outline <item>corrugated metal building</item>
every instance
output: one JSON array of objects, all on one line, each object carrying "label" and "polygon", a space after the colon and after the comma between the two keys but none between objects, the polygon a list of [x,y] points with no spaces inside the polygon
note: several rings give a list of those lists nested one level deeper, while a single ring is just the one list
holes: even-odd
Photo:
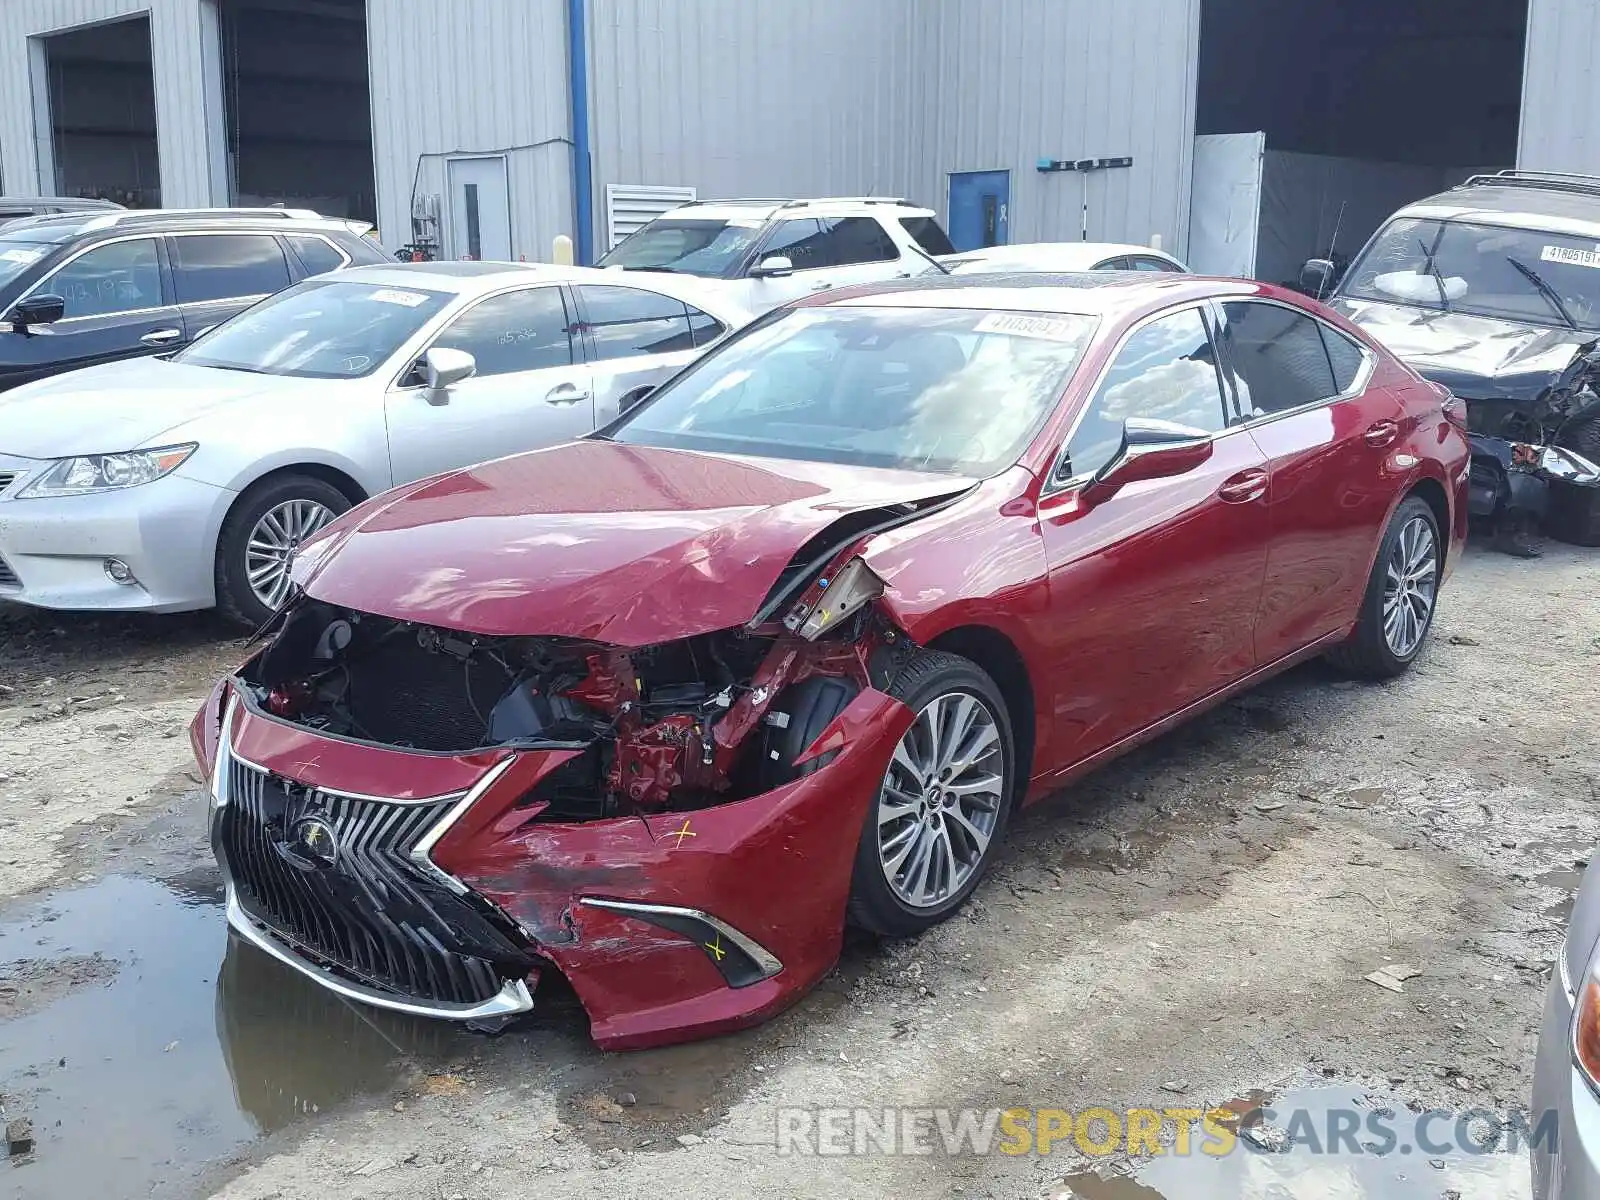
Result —
[{"label": "corrugated metal building", "polygon": [[[5,0],[0,6],[0,180],[10,193],[120,189],[138,201],[177,205],[282,200],[375,217],[388,244],[434,237],[446,252],[546,257],[556,233],[577,233],[582,211],[597,253],[612,239],[608,192],[632,187],[631,204],[657,196],[895,194],[919,199],[946,215],[975,189],[999,200],[999,232],[1012,242],[1080,237],[1188,246],[1196,134],[1261,132],[1267,148],[1369,159],[1412,151],[1392,138],[1341,150],[1331,129],[1404,124],[1415,102],[1377,87],[1367,103],[1316,74],[1331,37],[1326,28],[1246,47],[1263,14],[1325,12],[1356,27],[1355,9],[1370,10],[1360,61],[1393,42],[1395,64],[1436,59],[1454,72],[1454,86],[1428,86],[1455,101],[1481,90],[1480,57],[1521,93],[1483,120],[1515,132],[1461,148],[1456,161],[1412,163],[1408,181],[1519,161],[1535,167],[1600,171],[1600,137],[1588,130],[1600,17],[1593,0],[1499,0],[1473,7],[1432,0],[1289,5],[1273,0]],[[1133,162],[1092,171],[1038,169],[1039,160],[1110,160]],[[1515,13],[1498,25],[1474,26],[1472,11]],[[1299,113],[1304,137],[1277,129]]]}]

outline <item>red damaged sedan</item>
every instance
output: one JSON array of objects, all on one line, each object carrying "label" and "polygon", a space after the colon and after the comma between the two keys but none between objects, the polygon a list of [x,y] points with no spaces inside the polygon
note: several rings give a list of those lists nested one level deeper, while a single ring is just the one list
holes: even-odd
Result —
[{"label": "red damaged sedan", "polygon": [[602,1047],[638,1047],[716,1033],[762,1020],[794,1000],[831,969],[847,922],[887,935],[913,935],[954,912],[976,888],[1017,807],[1272,673],[1320,653],[1369,678],[1400,674],[1424,647],[1441,584],[1465,539],[1468,449],[1460,407],[1333,313],[1274,288],[1229,280],[1117,275],[944,278],[833,294],[768,314],[590,438],[421,481],[359,505],[299,549],[295,592],[260,651],[219,687],[192,727],[195,748],[213,783],[212,834],[237,935],[348,998],[493,1027],[530,1008],[542,972],[570,980]]}]

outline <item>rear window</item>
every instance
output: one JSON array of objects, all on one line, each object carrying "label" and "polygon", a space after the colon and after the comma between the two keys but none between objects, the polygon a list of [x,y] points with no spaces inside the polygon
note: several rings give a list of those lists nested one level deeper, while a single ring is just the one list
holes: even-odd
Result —
[{"label": "rear window", "polygon": [[937,220],[930,216],[900,218],[900,223],[902,227],[925,252],[934,255],[946,255],[955,253],[955,249]]}]

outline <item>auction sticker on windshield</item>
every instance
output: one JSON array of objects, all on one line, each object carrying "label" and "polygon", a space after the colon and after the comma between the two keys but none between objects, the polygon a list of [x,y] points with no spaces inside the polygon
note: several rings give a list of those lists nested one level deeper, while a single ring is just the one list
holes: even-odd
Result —
[{"label": "auction sticker on windshield", "polygon": [[994,313],[985,317],[974,326],[974,331],[980,333],[997,333],[1040,338],[1061,342],[1074,343],[1081,341],[1083,336],[1082,318],[1068,317],[1034,316],[1014,313]]},{"label": "auction sticker on windshield", "polygon": [[32,249],[12,248],[0,253],[0,261],[13,262],[27,264],[35,261],[46,253],[44,249]]},{"label": "auction sticker on windshield", "polygon": [[423,294],[395,289],[377,289],[370,294],[370,298],[376,302],[399,305],[409,308],[414,308],[426,302],[427,296]]},{"label": "auction sticker on windshield", "polygon": [[1600,268],[1600,249],[1588,250],[1559,246],[1547,245],[1542,248],[1540,257],[1542,261],[1582,266],[1592,268]]}]

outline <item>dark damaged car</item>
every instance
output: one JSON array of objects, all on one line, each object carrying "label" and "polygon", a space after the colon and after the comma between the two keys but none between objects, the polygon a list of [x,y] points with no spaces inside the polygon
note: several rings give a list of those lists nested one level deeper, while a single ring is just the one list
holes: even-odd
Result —
[{"label": "dark damaged car", "polygon": [[760,1021],[802,995],[835,964],[847,922],[886,935],[915,935],[956,910],[976,887],[1017,807],[1272,673],[1323,652],[1368,677],[1400,674],[1424,647],[1441,585],[1464,538],[1467,441],[1444,395],[1322,308],[1260,284],[1124,274],[948,278],[830,294],[771,314],[708,355],[596,436],[410,484],[357,506],[303,546],[293,568],[298,591],[243,668],[218,686],[191,729],[213,792],[212,834],[237,935],[347,997],[375,1005],[495,1026],[530,1008],[538,979],[560,973],[576,992],[603,1047],[637,1047],[715,1033]]},{"label": "dark damaged car", "polygon": [[[1525,557],[1537,552],[1528,535],[1538,524],[1566,542],[1600,546],[1600,212],[1600,178],[1509,172],[1475,177],[1462,186],[1405,207],[1379,230],[1348,269],[1328,303],[1428,378],[1447,387],[1467,405],[1473,446],[1470,512],[1493,529],[1498,549]],[[1316,259],[1307,264],[1302,284],[1313,296],[1327,292],[1333,265]]]}]

